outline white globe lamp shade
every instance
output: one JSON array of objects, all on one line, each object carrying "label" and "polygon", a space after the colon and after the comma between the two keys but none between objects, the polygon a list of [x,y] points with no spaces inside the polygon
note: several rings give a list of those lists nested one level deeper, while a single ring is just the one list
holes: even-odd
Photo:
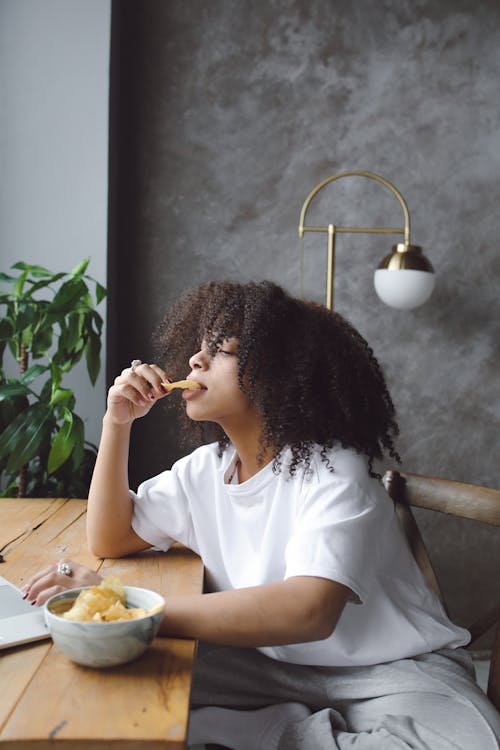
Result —
[{"label": "white globe lamp shade", "polygon": [[388,306],[399,309],[412,309],[423,305],[430,297],[435,285],[435,274],[430,272],[407,269],[398,270],[378,269],[374,273],[374,284],[377,295]]},{"label": "white globe lamp shade", "polygon": [[388,306],[399,309],[412,309],[420,306],[426,302],[431,295],[435,285],[435,275],[432,266],[418,246],[400,244],[393,247],[393,252],[383,260],[374,274],[374,284],[377,295]]}]

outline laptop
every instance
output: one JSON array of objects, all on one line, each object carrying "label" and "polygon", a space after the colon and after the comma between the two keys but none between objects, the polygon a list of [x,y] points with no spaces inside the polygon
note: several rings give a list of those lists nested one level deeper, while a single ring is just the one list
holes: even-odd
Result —
[{"label": "laptop", "polygon": [[0,576],[0,649],[6,648],[51,637],[45,623],[43,607],[36,607],[23,599],[23,593],[6,579]]}]

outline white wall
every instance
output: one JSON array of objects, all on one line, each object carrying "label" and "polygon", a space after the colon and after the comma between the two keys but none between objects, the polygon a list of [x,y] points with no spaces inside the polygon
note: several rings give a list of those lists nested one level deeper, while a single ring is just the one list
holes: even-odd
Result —
[{"label": "white wall", "polygon": [[[110,24],[110,0],[0,0],[0,269],[6,271],[18,260],[40,264],[57,271],[68,271],[82,259],[91,255],[89,273],[106,285],[108,121]],[[77,393],[77,411],[86,423],[86,437],[95,443],[98,439],[105,402],[104,373],[92,389],[83,364],[67,382]],[[104,318],[106,306],[102,302],[98,310]]]}]

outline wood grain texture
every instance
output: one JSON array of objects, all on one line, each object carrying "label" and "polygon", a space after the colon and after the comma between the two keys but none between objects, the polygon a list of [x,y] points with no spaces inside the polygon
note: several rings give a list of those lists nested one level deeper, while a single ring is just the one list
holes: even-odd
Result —
[{"label": "wood grain texture", "polygon": [[[9,688],[0,690],[0,748],[22,750],[53,748],[56,743],[60,749],[83,747],[93,750],[107,750],[119,743],[120,749],[179,748],[184,747],[188,718],[191,681],[196,645],[192,640],[157,638],[143,656],[131,663],[110,669],[96,670],[73,664],[48,641],[5,650],[0,660],[0,684]],[[89,553],[85,543],[85,516],[86,504],[84,500],[0,500],[0,528],[5,562],[0,567],[0,573],[19,586],[38,570],[64,557],[119,576],[126,583],[150,588],[167,596],[180,593],[200,593],[203,585],[203,569],[200,558],[178,544],[167,553],[152,551],[117,560],[100,560]]]}]

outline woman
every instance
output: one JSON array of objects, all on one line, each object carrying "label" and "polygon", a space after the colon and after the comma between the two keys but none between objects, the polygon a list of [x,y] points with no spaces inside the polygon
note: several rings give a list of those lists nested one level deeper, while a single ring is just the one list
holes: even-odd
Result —
[{"label": "woman", "polygon": [[[162,634],[196,638],[201,642],[193,691],[190,742],[214,742],[240,750],[282,748],[289,750],[344,748],[497,749],[500,730],[498,715],[474,682],[470,659],[462,647],[470,640],[467,632],[450,622],[434,594],[428,589],[407,545],[390,500],[376,475],[373,464],[386,454],[398,461],[393,439],[397,432],[394,409],[381,369],[366,342],[341,316],[319,305],[295,299],[271,282],[242,284],[208,283],[185,294],[168,314],[158,333],[158,365],[135,362],[117,378],[109,393],[99,452],[89,495],[87,528],[89,546],[96,556],[118,557],[153,546],[166,549],[177,540],[202,555],[209,590],[203,595],[168,597]],[[188,377],[199,386],[182,392],[187,431],[195,434],[199,447],[165,472],[143,483],[136,493],[129,490],[127,476],[131,426],[166,395],[161,383],[170,375],[183,376],[188,362]],[[50,568],[35,576],[26,589],[27,598],[39,604],[62,587],[94,582],[99,576],[75,564],[72,580]]]}]

